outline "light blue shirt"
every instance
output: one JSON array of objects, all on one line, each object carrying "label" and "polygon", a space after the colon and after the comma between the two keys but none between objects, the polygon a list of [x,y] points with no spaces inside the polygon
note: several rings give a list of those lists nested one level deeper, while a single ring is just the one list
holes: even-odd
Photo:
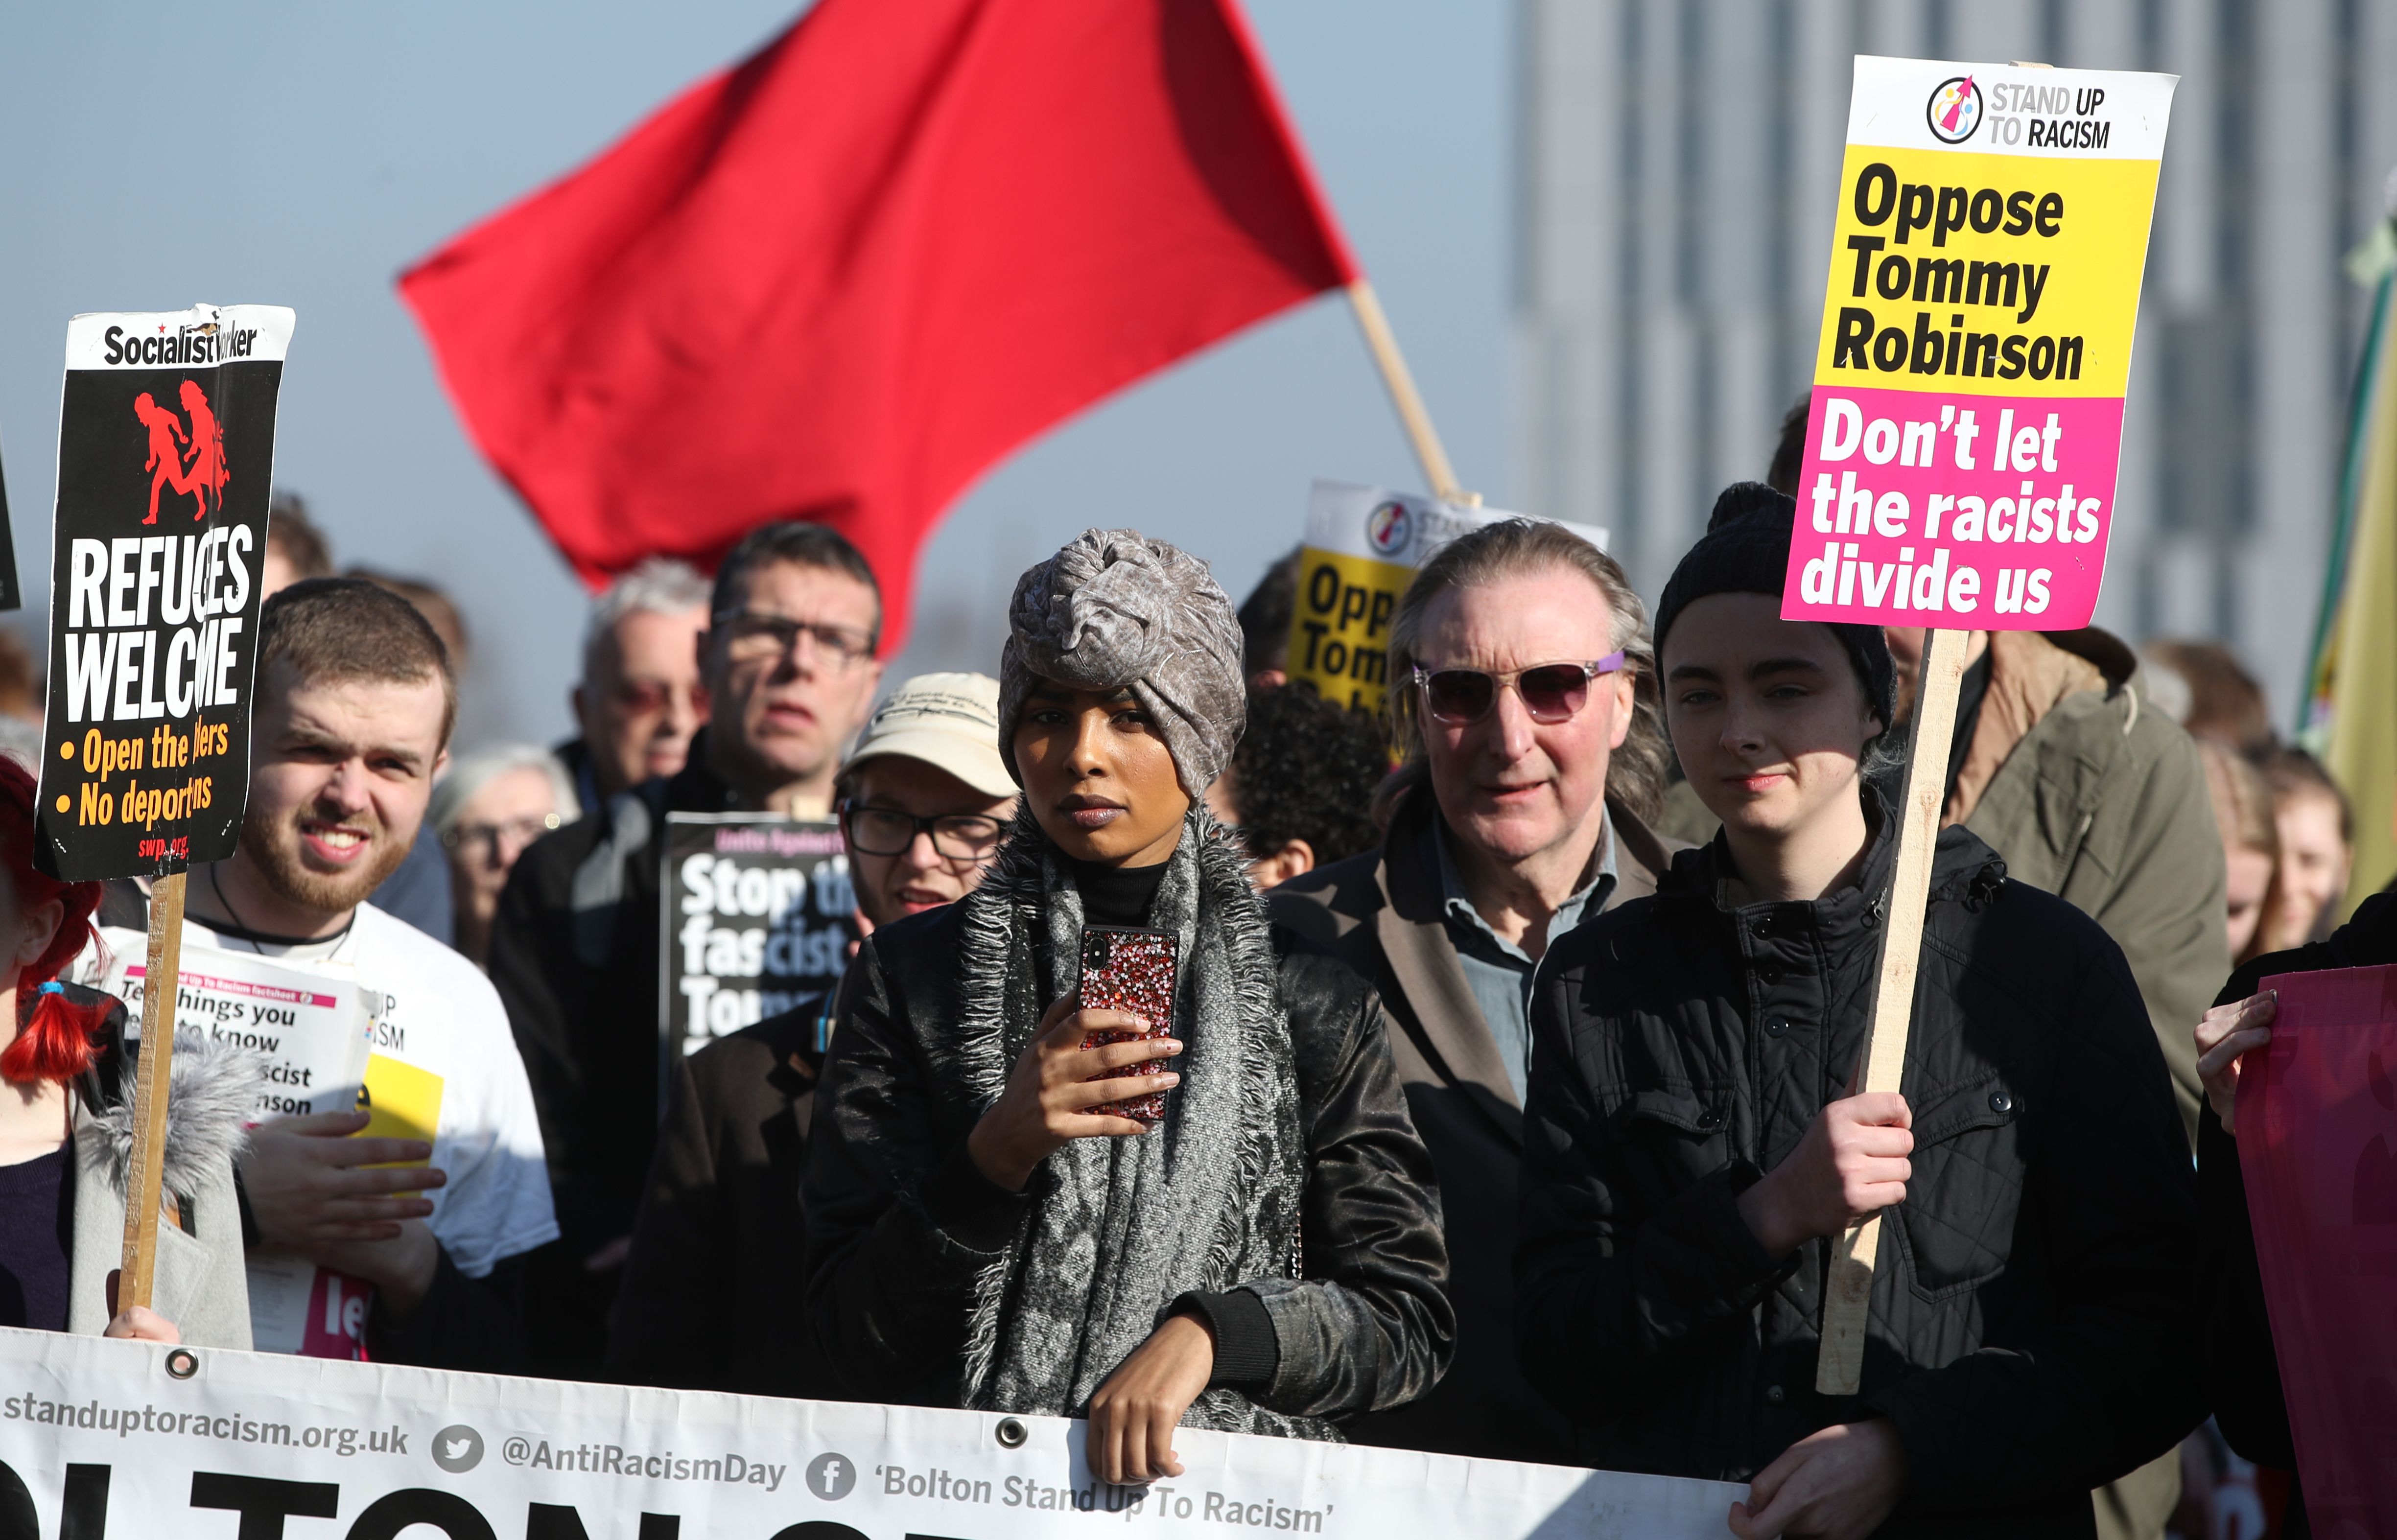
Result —
[{"label": "light blue shirt", "polygon": [[[1500,937],[1476,910],[1448,850],[1444,817],[1432,818],[1429,843],[1441,882],[1446,927],[1470,990],[1504,1062],[1519,1105],[1526,1099],[1530,1061],[1528,1007],[1536,964],[1520,946]],[[1547,930],[1549,945],[1577,925],[1586,914],[1600,909],[1619,878],[1611,824],[1602,805],[1598,871],[1591,880],[1559,906]]]}]

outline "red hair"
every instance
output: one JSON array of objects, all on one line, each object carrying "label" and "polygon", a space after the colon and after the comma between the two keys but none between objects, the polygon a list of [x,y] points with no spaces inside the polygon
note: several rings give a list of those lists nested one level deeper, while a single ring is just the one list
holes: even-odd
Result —
[{"label": "red hair", "polygon": [[30,771],[14,758],[0,755],[0,856],[14,889],[19,914],[57,899],[64,907],[60,922],[45,952],[22,970],[17,982],[17,1035],[0,1053],[0,1075],[11,1081],[68,1081],[88,1070],[98,1052],[108,1005],[76,1005],[60,991],[39,992],[39,986],[56,979],[95,937],[90,922],[103,893],[100,882],[65,883],[39,872],[33,864],[36,784]]}]

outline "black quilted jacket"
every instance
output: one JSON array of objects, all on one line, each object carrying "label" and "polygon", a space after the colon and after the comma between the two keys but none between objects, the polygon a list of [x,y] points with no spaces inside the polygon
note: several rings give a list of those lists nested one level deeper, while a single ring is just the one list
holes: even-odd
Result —
[{"label": "black quilted jacket", "polygon": [[[949,905],[876,931],[854,961],[829,1060],[817,1091],[802,1197],[807,1230],[806,1324],[823,1369],[840,1394],[866,1400],[957,1405],[973,1279],[1004,1253],[1044,1177],[1018,1195],[995,1186],[973,1165],[965,1142],[983,1110],[953,1065],[947,1038],[962,1010],[957,964],[962,905]],[[1272,1292],[1239,1287],[1201,1300],[1217,1332],[1217,1382],[1277,1412],[1339,1419],[1410,1402],[1431,1389],[1453,1352],[1454,1316],[1446,1294],[1446,1255],[1430,1159],[1411,1121],[1373,988],[1338,960],[1292,950],[1292,936],[1276,928],[1281,997],[1290,1022],[1309,1168],[1302,1209],[1306,1283]]]},{"label": "black quilted jacket", "polygon": [[1766,1255],[1736,1212],[1736,1196],[1792,1151],[1820,1107],[1841,1093],[1867,1035],[1894,846],[1887,818],[1858,884],[1814,902],[1732,904],[1723,841],[1681,854],[1656,894],[1588,921],[1554,948],[1536,986],[1516,1317],[1524,1372],[1562,1410],[1602,1429],[1597,1463],[1615,1468],[1743,1480],[1814,1429],[1876,1415],[1893,1419],[1911,1464],[1908,1502],[1884,1534],[2090,1533],[2092,1488],[2162,1453],[2201,1419],[2197,1199],[2185,1137],[2145,1006],[2119,949],[2096,924],[2056,897],[2011,881],[1989,847],[1960,827],[1938,839],[1904,1081],[1918,1139],[1908,1199],[1883,1220],[1860,1399],[1826,1398],[1814,1389],[1828,1242],[1816,1239],[1780,1262]]}]

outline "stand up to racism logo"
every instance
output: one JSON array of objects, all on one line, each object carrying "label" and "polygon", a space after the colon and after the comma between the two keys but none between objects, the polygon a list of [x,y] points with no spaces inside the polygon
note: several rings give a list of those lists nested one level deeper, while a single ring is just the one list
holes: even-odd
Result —
[{"label": "stand up to racism logo", "polygon": [[80,315],[70,322],[62,407],[51,595],[52,632],[41,801],[41,859],[70,880],[167,871],[230,855],[239,827],[248,776],[249,710],[277,398],[293,313],[275,307],[199,307],[184,314]]},{"label": "stand up to racism logo", "polygon": [[1957,144],[1968,141],[1980,125],[1984,105],[1982,95],[1972,75],[1947,79],[1932,91],[1925,112],[1932,134],[1943,143]]}]

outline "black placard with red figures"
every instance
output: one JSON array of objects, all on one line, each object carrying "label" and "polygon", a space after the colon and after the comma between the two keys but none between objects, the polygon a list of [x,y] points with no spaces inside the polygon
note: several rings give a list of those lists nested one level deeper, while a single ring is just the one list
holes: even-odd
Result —
[{"label": "black placard with red figures", "polygon": [[167,873],[230,855],[241,824],[248,778],[252,690],[279,387],[294,315],[284,307],[201,305],[184,313],[79,315],[70,324],[62,405],[50,600],[50,636],[37,856],[46,869],[67,880]]},{"label": "black placard with red figures", "polygon": [[22,596],[14,548],[13,532],[8,516],[5,473],[0,473],[0,611],[22,609]]}]

